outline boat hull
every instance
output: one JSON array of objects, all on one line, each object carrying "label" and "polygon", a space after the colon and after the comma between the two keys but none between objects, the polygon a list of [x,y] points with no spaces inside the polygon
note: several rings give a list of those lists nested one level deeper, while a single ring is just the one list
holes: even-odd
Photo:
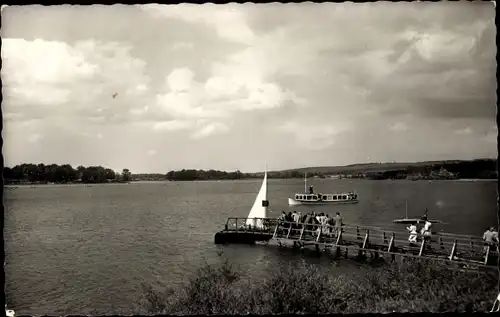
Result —
[{"label": "boat hull", "polygon": [[352,200],[342,200],[330,201],[326,200],[316,201],[304,201],[296,200],[292,198],[288,198],[288,203],[290,206],[303,205],[336,205],[351,204],[355,204],[359,202],[360,201],[356,199]]},{"label": "boat hull", "polygon": [[273,234],[264,232],[232,232],[220,231],[215,234],[214,240],[215,244],[247,244],[266,243],[272,238]]},{"label": "boat hull", "polygon": [[[426,222],[425,220],[417,218],[406,218],[404,219],[399,219],[393,220],[393,223],[400,224],[414,224],[412,223],[422,224]],[[434,224],[442,224],[443,222],[439,220],[432,219],[428,220],[428,221]]]}]

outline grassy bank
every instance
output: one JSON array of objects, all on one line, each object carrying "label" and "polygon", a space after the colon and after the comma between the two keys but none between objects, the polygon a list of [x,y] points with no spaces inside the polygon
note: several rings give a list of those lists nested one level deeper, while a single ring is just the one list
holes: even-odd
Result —
[{"label": "grassy bank", "polygon": [[362,275],[345,275],[337,276],[319,271],[316,267],[307,265],[284,267],[260,281],[249,281],[241,277],[237,268],[226,262],[218,266],[203,266],[180,291],[162,291],[154,290],[149,286],[144,287],[144,297],[141,304],[146,314],[236,314],[323,313],[374,313],[405,312],[452,312],[489,311],[497,294],[498,272],[467,272],[450,269],[442,264],[412,260],[404,263],[390,264],[372,268]]}]

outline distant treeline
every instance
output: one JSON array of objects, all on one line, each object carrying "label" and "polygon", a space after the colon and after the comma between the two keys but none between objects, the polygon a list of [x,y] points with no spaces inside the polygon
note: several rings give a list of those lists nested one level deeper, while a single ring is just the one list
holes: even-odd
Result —
[{"label": "distant treeline", "polygon": [[[215,170],[209,170],[207,171],[203,170],[187,169],[189,170],[184,169],[179,171],[171,171],[166,174],[166,179],[172,181],[182,181],[205,180],[231,180],[244,179],[261,178],[263,175],[263,173],[243,173],[238,170],[234,172],[230,172]],[[305,174],[295,171],[283,171],[279,172],[268,172],[268,178],[303,178]],[[311,176],[317,175],[319,173],[307,174]]]},{"label": "distant treeline", "polygon": [[127,169],[123,169],[121,173],[116,172],[111,169],[100,166],[88,166],[90,167],[78,166],[75,170],[71,165],[67,164],[60,165],[54,164],[47,165],[41,164],[23,164],[17,165],[12,168],[6,167],[3,168],[3,175],[5,184],[23,184],[27,183],[32,184],[61,183],[106,183],[127,182],[131,180],[131,172]]},{"label": "distant treeline", "polygon": [[434,179],[495,179],[498,177],[497,170],[497,160],[489,159],[482,159],[480,160],[448,162],[436,163],[427,165],[413,166],[408,166],[405,168],[401,168],[377,172],[361,173],[362,177],[366,177],[374,179],[410,179],[414,180],[427,179],[433,180]]},{"label": "distant treeline", "polygon": [[[306,171],[308,178],[315,177],[324,178],[328,177],[343,178],[384,179],[411,179],[415,180],[424,179],[497,179],[497,159],[479,159],[470,161],[453,161],[406,163],[375,163],[344,166],[321,167],[280,171],[274,171],[268,172],[268,178],[273,179],[303,178]],[[172,170],[166,174],[131,174],[129,170],[125,169],[120,173],[101,166],[79,166],[75,169],[69,164],[60,165],[54,164],[47,165],[41,164],[21,164],[11,168],[5,167],[3,171],[4,179],[6,184],[17,183],[100,183],[138,181],[166,181],[223,180],[230,180],[262,178],[263,173],[244,173],[240,171],[230,172],[215,170],[206,170],[184,169],[177,171]]]}]

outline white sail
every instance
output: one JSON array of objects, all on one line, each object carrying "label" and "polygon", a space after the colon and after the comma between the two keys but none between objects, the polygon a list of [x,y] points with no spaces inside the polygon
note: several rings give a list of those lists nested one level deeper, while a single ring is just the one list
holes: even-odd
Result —
[{"label": "white sail", "polygon": [[263,223],[262,219],[254,219],[257,218],[267,218],[267,210],[268,206],[267,195],[267,170],[266,170],[262,184],[255,201],[253,205],[247,218],[246,224],[256,228],[263,229]]}]

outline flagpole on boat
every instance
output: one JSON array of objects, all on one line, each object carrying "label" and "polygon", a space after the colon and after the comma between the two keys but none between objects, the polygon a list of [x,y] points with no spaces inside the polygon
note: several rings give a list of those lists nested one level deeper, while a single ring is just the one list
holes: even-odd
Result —
[{"label": "flagpole on boat", "polygon": [[405,200],[405,219],[408,219],[407,212],[407,200]]},{"label": "flagpole on boat", "polygon": [[307,193],[307,177],[306,179],[307,172],[305,172],[304,175],[304,193]]}]

